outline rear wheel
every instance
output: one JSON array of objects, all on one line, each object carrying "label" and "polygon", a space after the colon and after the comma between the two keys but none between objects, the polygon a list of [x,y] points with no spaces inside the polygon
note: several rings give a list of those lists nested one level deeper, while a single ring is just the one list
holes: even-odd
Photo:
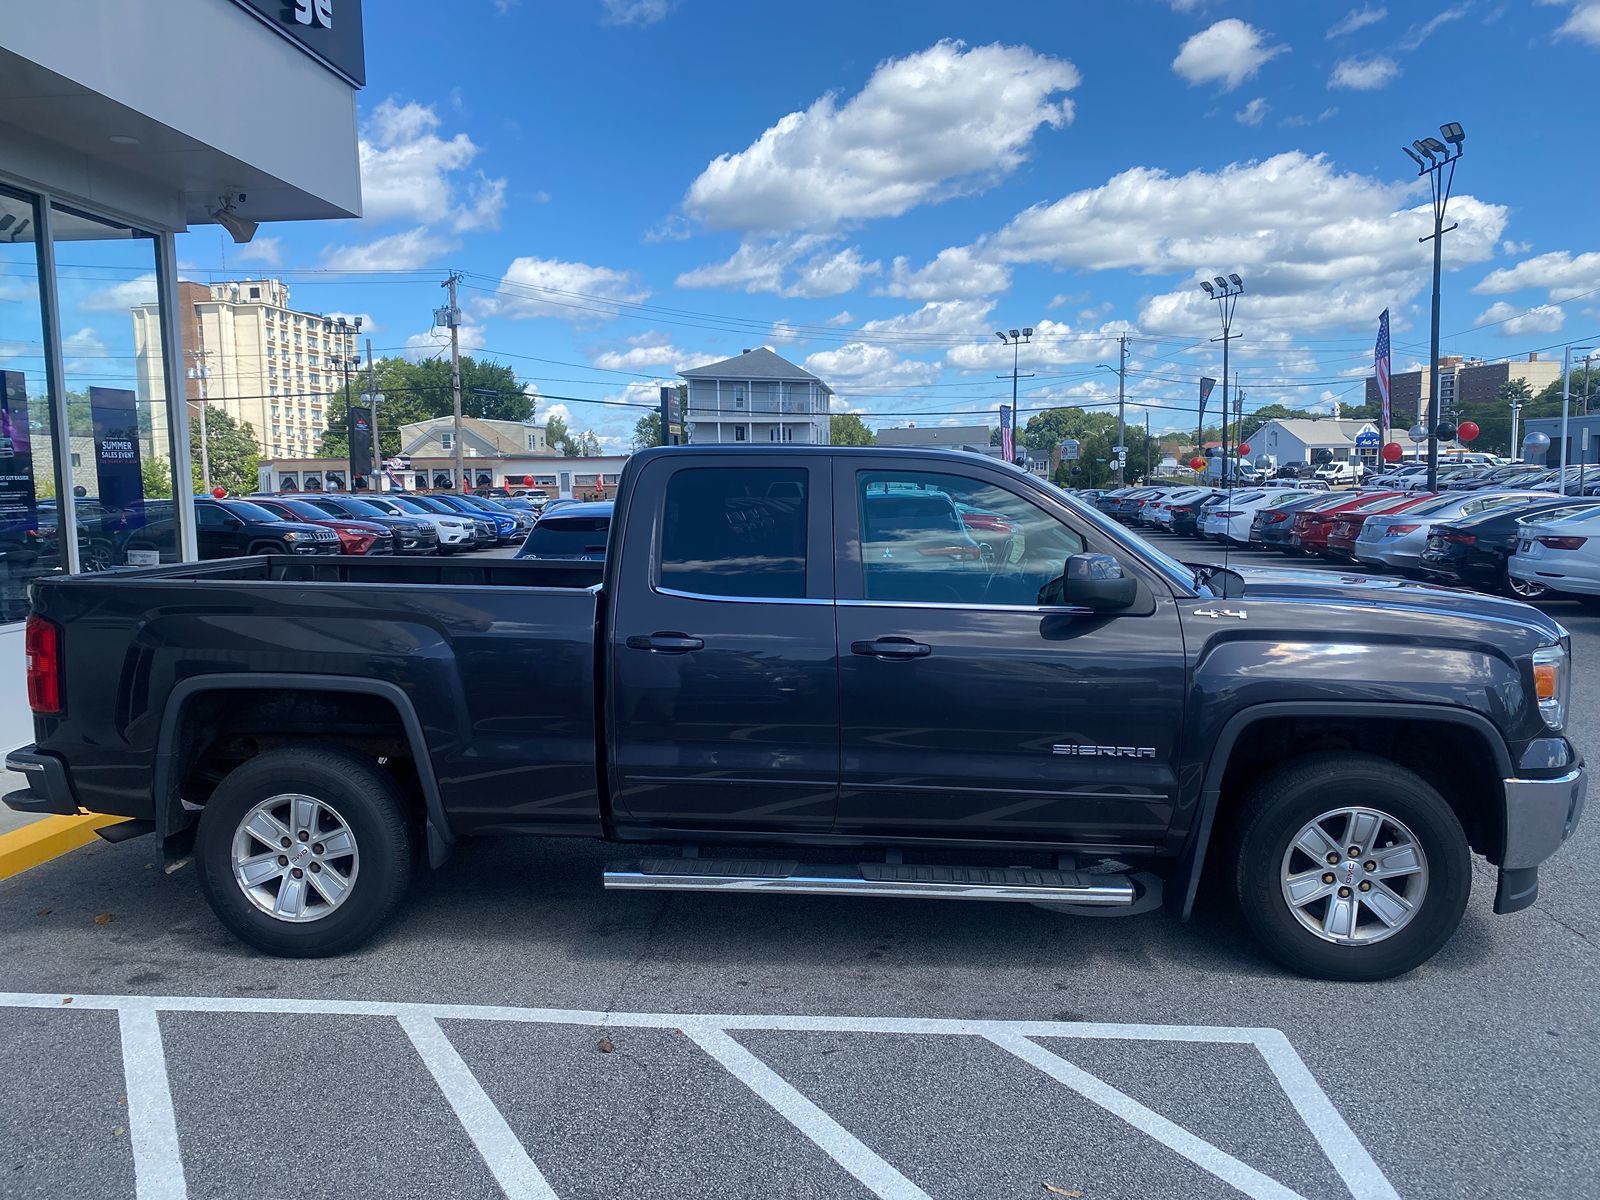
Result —
[{"label": "rear wheel", "polygon": [[1315,977],[1346,981],[1381,980],[1404,974],[1432,957],[1457,928],[1467,901],[1471,879],[1470,850],[1463,829],[1447,802],[1421,776],[1372,755],[1349,752],[1309,756],[1278,770],[1255,789],[1240,827],[1236,860],[1236,892],[1246,920],[1268,954],[1292,970]]},{"label": "rear wheel", "polygon": [[404,805],[390,778],[372,762],[344,749],[307,745],[267,751],[232,770],[215,790],[201,817],[195,850],[202,889],[219,921],[242,940],[267,953],[291,957],[317,957],[342,953],[362,943],[385,921],[402,898],[409,881],[412,860],[411,835]]}]

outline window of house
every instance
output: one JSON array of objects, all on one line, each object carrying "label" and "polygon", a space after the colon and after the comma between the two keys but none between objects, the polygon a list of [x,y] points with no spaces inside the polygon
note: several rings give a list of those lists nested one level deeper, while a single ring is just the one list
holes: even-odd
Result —
[{"label": "window of house", "polygon": [[745,399],[743,393],[735,393],[735,408],[742,409],[745,407]]},{"label": "window of house", "polygon": [[538,448],[538,436],[533,432],[528,432],[526,436],[526,444],[528,449],[532,450]]},{"label": "window of house", "polygon": [[805,595],[808,473],[798,469],[694,468],[674,472],[668,483],[664,502],[660,585],[707,595],[796,599]]},{"label": "window of house", "polygon": [[736,426],[734,430],[735,436],[735,441],[740,442],[746,441],[746,428],[743,426]]},{"label": "window of house", "polygon": [[441,432],[440,437],[441,448],[447,451],[452,451],[454,447],[454,437],[453,432]]},{"label": "window of house", "polygon": [[251,287],[249,290],[249,297],[253,300],[259,300],[261,295],[260,287]]}]

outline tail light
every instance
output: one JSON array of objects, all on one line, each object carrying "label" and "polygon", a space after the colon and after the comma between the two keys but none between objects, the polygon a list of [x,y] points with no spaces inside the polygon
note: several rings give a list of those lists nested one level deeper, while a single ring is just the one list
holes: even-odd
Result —
[{"label": "tail light", "polygon": [[28,616],[25,628],[26,683],[30,707],[36,713],[44,715],[58,715],[62,709],[60,644],[61,632],[57,625],[39,616]]},{"label": "tail light", "polygon": [[1477,538],[1474,534],[1449,531],[1442,534],[1442,538],[1444,542],[1468,546],[1476,545]]},{"label": "tail light", "polygon": [[1219,511],[1212,514],[1215,518],[1232,518],[1242,514],[1242,510],[1228,510],[1224,511]]},{"label": "tail light", "polygon": [[1389,537],[1402,536],[1414,532],[1423,526],[1419,524],[1393,524],[1388,526],[1385,530],[1384,536]]},{"label": "tail light", "polygon": [[1580,549],[1588,539],[1581,536],[1542,536],[1535,539],[1542,545],[1551,549],[1568,551]]},{"label": "tail light", "polygon": [[1174,515],[1191,513],[1193,510],[1192,506],[1185,505],[1183,506],[1173,507],[1171,510]]},{"label": "tail light", "polygon": [[1284,522],[1289,519],[1289,514],[1285,513],[1267,513],[1264,517],[1264,523],[1269,524],[1275,524]]}]

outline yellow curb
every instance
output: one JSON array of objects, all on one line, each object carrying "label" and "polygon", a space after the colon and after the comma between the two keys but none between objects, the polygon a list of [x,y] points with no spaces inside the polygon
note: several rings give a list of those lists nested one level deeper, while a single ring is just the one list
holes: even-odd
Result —
[{"label": "yellow curb", "polygon": [[122,817],[91,814],[78,816],[48,815],[0,836],[0,881],[9,878],[95,840],[97,829],[126,820]]}]

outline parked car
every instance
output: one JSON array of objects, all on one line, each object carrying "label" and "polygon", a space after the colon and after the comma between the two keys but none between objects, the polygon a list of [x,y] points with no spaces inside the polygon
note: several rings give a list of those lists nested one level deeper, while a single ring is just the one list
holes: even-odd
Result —
[{"label": "parked car", "polygon": [[1365,474],[1365,468],[1359,460],[1346,460],[1327,463],[1317,468],[1314,477],[1332,486],[1340,486],[1360,483]]},{"label": "parked car", "polygon": [[333,515],[300,499],[285,499],[274,496],[252,496],[250,502],[282,520],[317,525],[332,529],[339,539],[342,553],[352,555],[385,555],[395,553],[395,539],[392,530],[380,523],[359,521]]},{"label": "parked car", "polygon": [[1274,478],[1294,481],[1313,478],[1315,474],[1315,467],[1302,461],[1292,461],[1279,465],[1273,473]]},{"label": "parked car", "polygon": [[[536,520],[536,514],[508,507],[505,501],[491,497],[472,495],[464,495],[457,498],[471,507],[496,518],[509,518],[514,524],[507,538],[524,536],[528,530],[532,528]],[[497,525],[497,536],[504,525],[502,520]]]},{"label": "parked car", "polygon": [[1166,502],[1163,526],[1175,534],[1193,537],[1197,532],[1199,520],[1205,509],[1225,500],[1226,493],[1215,489],[1197,488],[1187,490],[1187,494],[1176,496]]},{"label": "parked car", "polygon": [[[217,498],[195,497],[196,539],[200,558],[208,560],[257,555],[338,555],[341,551],[340,539],[332,529],[299,521],[288,521],[246,500]],[[176,543],[172,528],[173,517],[171,501],[152,501],[143,505],[143,522],[128,530],[121,548],[122,562],[129,550],[158,551],[166,561]]]},{"label": "parked car", "polygon": [[1419,566],[1432,578],[1466,584],[1487,591],[1503,591],[1524,600],[1537,599],[1549,591],[1543,583],[1509,576],[1508,563],[1516,549],[1521,521],[1550,521],[1572,513],[1600,509],[1600,500],[1551,497],[1492,510],[1431,527]]},{"label": "parked car", "polygon": [[1423,503],[1432,497],[1433,493],[1393,492],[1365,493],[1365,503],[1337,512],[1326,528],[1321,552],[1324,557],[1335,560],[1351,560],[1354,556],[1354,545],[1366,520],[1373,515],[1387,515],[1406,511]]},{"label": "parked car", "polygon": [[[1474,881],[1474,849],[1498,868],[1495,911],[1519,911],[1538,899],[1538,869],[1573,832],[1586,787],[1585,767],[1565,733],[1571,642],[1557,622],[1530,606],[1462,591],[1309,573],[1188,568],[1029,475],[970,454],[859,447],[683,447],[638,452],[624,470],[607,562],[470,561],[423,583],[410,563],[349,558],[332,574],[302,560],[162,567],[34,580],[27,637],[35,742],[7,757],[28,785],[5,799],[20,812],[109,813],[133,819],[122,836],[152,835],[161,862],[191,861],[218,921],[260,951],[297,957],[339,954],[362,944],[396,911],[414,871],[441,865],[459,840],[517,832],[649,846],[603,868],[607,888],[1041,901],[1131,913],[1157,896],[1185,916],[1208,864],[1231,882],[1248,926],[1275,959],[1304,974],[1343,980],[1390,978],[1428,959],[1456,933]],[[951,514],[882,488],[902,481],[944,500],[1015,516],[1025,544],[1003,564],[920,550],[962,544],[965,526],[928,530]],[[136,681],[100,704],[117,663]],[[1081,872],[1066,855],[1103,862],[1113,848],[1121,865]]]},{"label": "parked car", "polygon": [[541,518],[527,535],[514,557],[521,559],[604,561],[614,505],[614,501],[577,502]]},{"label": "parked car", "polygon": [[1388,515],[1373,515],[1366,520],[1353,547],[1354,557],[1363,564],[1403,571],[1419,571],[1429,532],[1435,524],[1452,521],[1520,502],[1545,498],[1537,492],[1474,492],[1452,493],[1447,492],[1434,497],[1404,512]]},{"label": "parked car", "polygon": [[390,529],[395,537],[395,553],[413,555],[430,555],[438,553],[439,537],[437,529],[420,515],[396,515],[366,498],[343,494],[322,494],[279,496],[281,500],[302,503],[333,518],[379,524]]},{"label": "parked car", "polygon": [[422,498],[407,494],[390,493],[381,496],[373,495],[363,497],[363,501],[389,515],[421,519],[433,527],[438,539],[438,552],[443,554],[472,549],[479,545],[478,526],[471,519],[449,510],[440,511],[422,504]]},{"label": "parked car", "polygon": [[1555,594],[1579,599],[1591,606],[1600,606],[1600,514],[1591,507],[1554,519],[1548,515],[1520,522],[1516,549],[1508,563],[1508,576],[1525,584],[1537,584]]},{"label": "parked car", "polygon": [[1280,490],[1235,488],[1222,502],[1204,509],[1196,528],[1200,535],[1220,542],[1244,545],[1248,543],[1250,524],[1256,510],[1270,503],[1285,501],[1291,497]]},{"label": "parked car", "polygon": [[476,549],[492,548],[500,542],[494,524],[487,515],[467,510],[444,502],[444,497],[438,494],[426,495],[412,495],[407,497],[408,502],[422,510],[464,522],[471,533],[471,548]]},{"label": "parked car", "polygon": [[488,545],[499,545],[510,541],[518,534],[518,522],[507,514],[491,512],[462,496],[441,492],[423,499],[447,510],[451,510],[473,519],[486,527],[489,536]]},{"label": "parked car", "polygon": [[1345,513],[1379,501],[1400,496],[1404,493],[1359,493],[1341,492],[1333,502],[1297,512],[1293,517],[1286,552],[1310,556],[1319,555],[1325,549],[1326,539],[1334,523]]},{"label": "parked car", "polygon": [[1259,548],[1287,549],[1289,542],[1293,517],[1299,511],[1320,504],[1334,502],[1325,484],[1321,490],[1299,489],[1279,503],[1257,509],[1253,514],[1249,534],[1249,544]]}]

